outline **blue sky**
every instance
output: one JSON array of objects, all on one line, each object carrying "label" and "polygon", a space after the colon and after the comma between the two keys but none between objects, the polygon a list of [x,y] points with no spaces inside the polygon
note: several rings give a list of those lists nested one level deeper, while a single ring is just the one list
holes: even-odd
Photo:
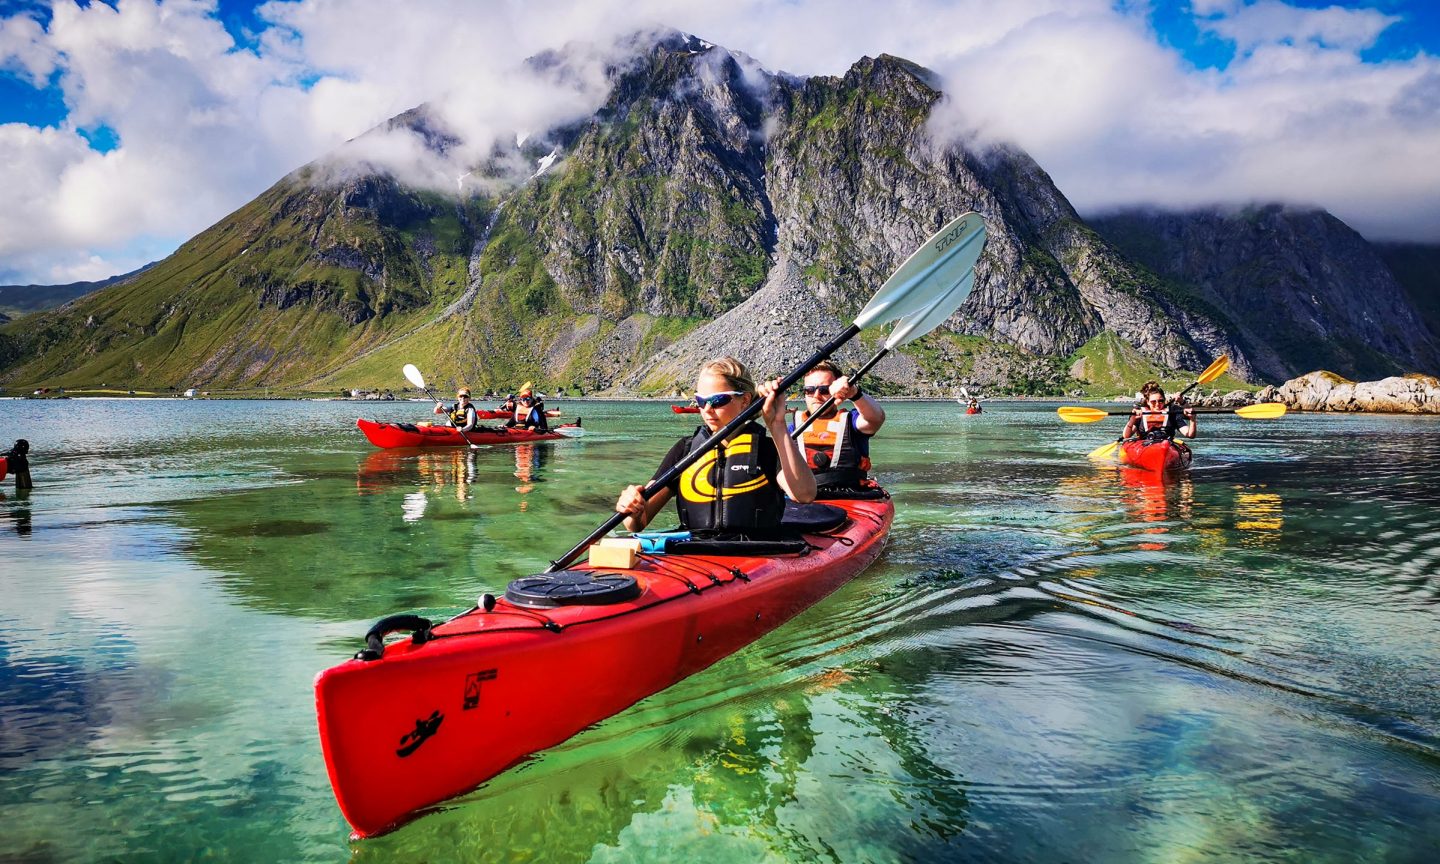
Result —
[{"label": "blue sky", "polygon": [[[939,71],[952,98],[934,118],[934,135],[1015,142],[1031,153],[1084,214],[1131,205],[1186,207],[1276,200],[1325,207],[1371,238],[1440,242],[1440,238],[1440,3],[1409,0],[1331,3],[1308,0],[910,0],[736,0],[723,4],[670,0],[406,0],[276,0],[114,0],[110,2],[0,0],[0,269],[0,283],[104,278],[163,256],[294,169],[324,155],[389,117],[425,100],[441,106],[470,143],[458,155],[483,152],[496,138],[586,115],[605,97],[600,73],[579,88],[561,93],[515,77],[522,57],[578,39],[604,44],[617,34],[657,24],[677,27],[753,57],[765,68],[800,74],[840,74],[861,56],[891,52]],[[427,163],[403,141],[378,141],[371,158],[390,159],[415,182],[453,189],[466,165]]]}]

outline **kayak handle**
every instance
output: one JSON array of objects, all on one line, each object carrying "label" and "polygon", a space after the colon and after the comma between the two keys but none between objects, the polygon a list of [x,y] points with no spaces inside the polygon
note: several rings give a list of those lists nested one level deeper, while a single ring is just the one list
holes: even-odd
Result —
[{"label": "kayak handle", "polygon": [[424,644],[433,638],[432,629],[433,625],[430,620],[413,614],[400,614],[385,617],[372,626],[365,636],[367,647],[356,654],[355,659],[365,661],[380,660],[384,654],[384,637],[392,633],[407,631],[412,632],[411,643],[417,645]]}]

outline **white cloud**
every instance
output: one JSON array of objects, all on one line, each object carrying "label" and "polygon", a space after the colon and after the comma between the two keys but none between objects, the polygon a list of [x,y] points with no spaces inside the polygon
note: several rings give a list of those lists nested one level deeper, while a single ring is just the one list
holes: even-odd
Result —
[{"label": "white cloud", "polygon": [[1206,22],[1208,29],[1235,43],[1240,51],[1248,51],[1258,46],[1281,43],[1305,43],[1355,51],[1370,47],[1382,32],[1401,19],[1372,9],[1348,9],[1337,5],[1322,9],[1302,9],[1274,0],[1261,0],[1253,4],[1221,9],[1219,17]]},{"label": "white cloud", "polygon": [[[464,141],[442,165],[426,159],[409,136],[370,136],[351,148],[408,168],[410,176],[449,189],[492,142],[590,113],[604,95],[602,70],[614,57],[606,49],[569,50],[573,69],[561,85],[517,70],[524,57],[577,40],[602,45],[632,30],[667,24],[752,56],[768,69],[799,74],[841,74],[861,56],[895,53],[943,74],[952,97],[936,121],[938,131],[979,130],[1027,148],[1083,213],[1136,202],[1176,206],[1270,198],[1321,204],[1373,237],[1440,238],[1440,87],[1440,63],[1426,54],[1384,63],[1363,63],[1360,54],[1396,19],[1374,10],[1296,8],[1274,0],[1191,0],[1203,32],[1236,43],[1236,59],[1223,71],[1195,69],[1156,39],[1135,5],[1104,0],[910,0],[897,5],[858,0],[737,0],[727,5],[667,0],[487,0],[299,0],[262,6],[258,13],[272,23],[253,50],[236,46],[219,22],[213,2],[134,0],[78,6],[61,0],[45,29],[26,13],[0,20],[0,69],[35,83],[57,76],[71,114],[58,129],[0,125],[0,271],[34,276],[95,265],[89,259],[133,248],[134,237],[189,237],[243,204],[284,175],[408,108],[427,102]],[[91,150],[76,132],[103,124],[117,132],[119,147],[106,155]]]}]

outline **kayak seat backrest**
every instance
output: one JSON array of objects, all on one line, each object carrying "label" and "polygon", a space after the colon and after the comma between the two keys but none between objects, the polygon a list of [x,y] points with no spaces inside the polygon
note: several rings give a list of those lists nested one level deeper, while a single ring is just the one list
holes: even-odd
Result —
[{"label": "kayak seat backrest", "polygon": [[782,528],[790,531],[815,534],[831,531],[845,524],[849,517],[845,510],[837,506],[816,502],[801,504],[787,499],[781,523]]}]

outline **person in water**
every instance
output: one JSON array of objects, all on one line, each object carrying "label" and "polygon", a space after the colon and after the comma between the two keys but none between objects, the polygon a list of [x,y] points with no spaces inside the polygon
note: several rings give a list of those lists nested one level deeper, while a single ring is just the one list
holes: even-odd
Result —
[{"label": "person in water", "polygon": [[701,368],[696,383],[694,403],[699,406],[703,425],[679,441],[669,450],[651,481],[660,477],[757,400],[763,400],[762,423],[749,422],[646,500],[639,485],[627,486],[615,504],[615,511],[626,515],[625,525],[631,532],[641,531],[668,502],[675,499],[681,527],[700,537],[743,537],[762,540],[777,533],[784,513],[786,495],[800,504],[809,503],[816,498],[816,482],[799,444],[787,435],[785,397],[778,389],[779,378],[757,387],[745,366],[733,357],[721,357]]},{"label": "person in water", "polygon": [[437,402],[433,413],[446,415],[448,424],[463,433],[475,431],[478,424],[478,414],[471,400],[470,388],[462,387],[457,390],[455,405],[448,408],[442,404]]},{"label": "person in water", "polygon": [[3,455],[7,463],[6,471],[14,477],[15,486],[18,491],[33,488],[28,459],[29,444],[27,439],[17,439],[13,448]]},{"label": "person in water", "polygon": [[1144,404],[1133,412],[1124,430],[1121,440],[1140,437],[1148,441],[1173,440],[1177,434],[1194,439],[1197,431],[1196,419],[1193,409],[1176,404],[1168,404],[1164,391],[1157,382],[1147,382],[1142,389]]},{"label": "person in water", "polygon": [[[800,426],[833,396],[835,401],[825,413],[817,416],[801,437],[807,464],[814,474],[822,499],[826,491],[859,489],[867,478],[871,465],[869,456],[870,440],[879,430],[886,418],[885,411],[856,385],[852,385],[835,364],[825,359],[816,365],[804,378],[802,390],[807,407],[796,412],[791,431]],[[849,399],[854,406],[841,414],[840,405]]]}]

